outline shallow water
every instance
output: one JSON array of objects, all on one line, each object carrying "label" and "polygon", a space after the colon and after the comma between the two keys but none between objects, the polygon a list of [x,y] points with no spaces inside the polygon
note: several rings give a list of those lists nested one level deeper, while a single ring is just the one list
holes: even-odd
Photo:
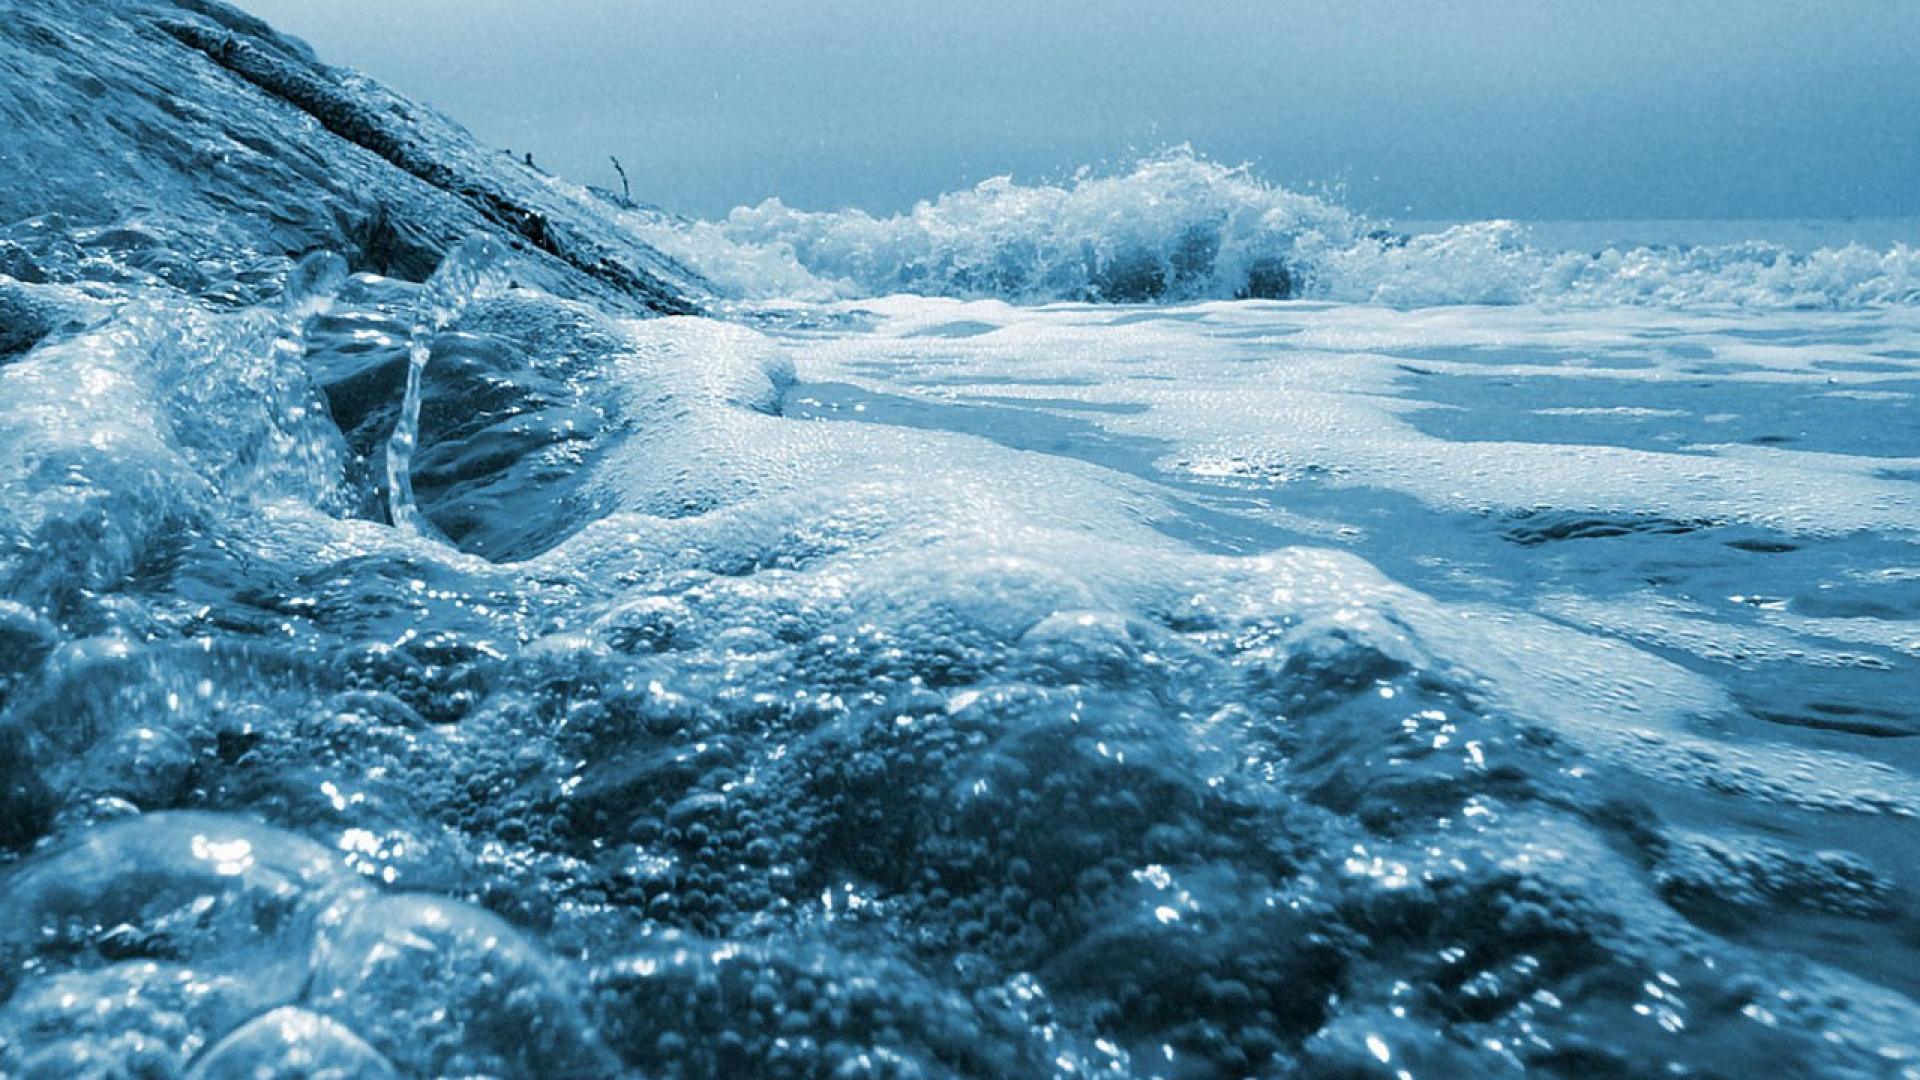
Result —
[{"label": "shallow water", "polygon": [[[306,264],[287,299],[223,309],[156,287],[41,286],[75,322],[0,368],[0,789],[11,856],[0,923],[0,1070],[22,1077],[119,1070],[220,1077],[315,1060],[346,1075],[1489,1075],[1529,1068],[1558,1075],[1920,1075],[1914,852],[1920,652],[1920,312],[1912,308],[1430,307],[1240,300],[1151,308],[898,297],[784,305],[735,323],[689,318],[631,321],[478,278],[464,255],[426,287]],[[397,427],[420,526],[396,529],[386,466]]]},{"label": "shallow water", "polygon": [[213,0],[33,0],[0,22],[0,160],[29,182],[0,184],[0,1077],[919,1077],[1920,1075],[1914,687],[1920,658],[1920,254],[1905,223],[1475,223],[1399,229],[1179,149],[1051,186],[992,180],[889,217],[764,204],[698,223],[565,183]]}]

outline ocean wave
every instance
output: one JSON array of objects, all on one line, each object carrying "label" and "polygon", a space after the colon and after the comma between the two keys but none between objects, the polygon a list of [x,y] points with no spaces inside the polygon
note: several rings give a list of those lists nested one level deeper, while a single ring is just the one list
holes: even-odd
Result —
[{"label": "ocean wave", "polygon": [[883,218],[861,210],[805,211],[772,198],[716,221],[689,221],[650,211],[630,212],[623,221],[647,241],[697,269],[737,300],[852,300],[900,293],[1029,303],[1071,301],[1138,303],[1233,299],[1319,299],[1410,307],[1453,304],[1714,305],[1761,308],[1853,308],[1905,304],[1920,300],[1920,251],[1901,243],[1881,250],[1857,244],[1801,252],[1759,241],[1727,245],[1615,246],[1589,252],[1533,244],[1525,227],[1512,221],[1479,221],[1428,233],[1399,233],[1328,198],[1292,191],[1182,147],[1141,160],[1128,172],[1104,176],[1085,169],[1063,184],[1021,184],[1003,175]]},{"label": "ocean wave", "polygon": [[1339,206],[1179,152],[1054,188],[992,182],[890,219],[763,206],[693,223],[551,178],[210,0],[33,0],[1,20],[0,174],[0,271],[0,1077],[1078,1077],[1650,1075],[1920,1076],[1920,878],[1916,878],[1920,491],[1915,314],[1214,303],[1159,311],[1037,301],[1342,295],[1401,305],[1484,299],[1879,303],[1914,277],[1903,252],[1788,256],[1753,247],[1566,256],[1499,222],[1399,238]]}]

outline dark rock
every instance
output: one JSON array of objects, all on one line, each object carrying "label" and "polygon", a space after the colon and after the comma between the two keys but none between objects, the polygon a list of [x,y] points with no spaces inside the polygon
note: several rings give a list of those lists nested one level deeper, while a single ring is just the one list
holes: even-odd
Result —
[{"label": "dark rock", "polygon": [[439,264],[443,253],[434,237],[411,223],[395,219],[384,204],[377,204],[364,214],[345,211],[339,226],[346,243],[345,253],[351,269],[357,272],[369,272],[416,282],[425,281]]},{"label": "dark rock", "polygon": [[210,285],[205,269],[242,253],[282,256],[324,247],[351,253],[356,267],[409,277],[423,277],[451,246],[472,233],[490,234],[524,254],[528,283],[632,312],[694,312],[707,288],[697,274],[617,228],[597,199],[554,187],[536,170],[481,146],[458,125],[356,74],[324,65],[303,45],[214,0],[24,0],[0,20],[0,68],[8,92],[0,98],[0,171],[36,182],[0,186],[0,222],[60,212],[76,226],[110,226],[145,218],[171,247],[139,250],[130,268],[192,292]]},{"label": "dark rock", "polygon": [[1187,294],[1203,285],[1213,272],[1221,241],[1221,234],[1217,225],[1193,225],[1185,231],[1171,253],[1170,262],[1176,292]]},{"label": "dark rock", "polygon": [[1246,284],[1237,296],[1242,299],[1262,299],[1283,300],[1292,298],[1295,294],[1297,286],[1293,273],[1285,263],[1276,258],[1263,258],[1255,261],[1248,269]]},{"label": "dark rock", "polygon": [[1139,248],[1126,248],[1100,263],[1092,278],[1095,300],[1117,303],[1144,303],[1161,297],[1167,289],[1167,273],[1152,252]]},{"label": "dark rock", "polygon": [[[452,331],[439,336],[423,376],[419,442],[411,473],[417,503],[430,522],[462,549],[500,561],[538,554],[579,527],[596,511],[583,492],[587,464],[601,452],[617,420],[612,395],[604,384],[585,376],[625,347],[614,331],[587,307],[538,300],[528,293],[516,292],[477,303]],[[393,343],[371,349],[355,334],[369,324],[322,319],[309,334],[309,363],[352,452],[368,464],[363,479],[379,505],[384,503],[385,444],[397,424],[407,371],[406,328],[398,323],[381,326]]]}]

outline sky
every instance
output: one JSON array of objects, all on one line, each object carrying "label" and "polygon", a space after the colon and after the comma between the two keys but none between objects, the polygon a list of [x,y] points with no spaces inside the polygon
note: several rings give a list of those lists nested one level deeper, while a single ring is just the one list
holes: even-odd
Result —
[{"label": "sky", "polygon": [[1920,214],[1920,2],[1902,0],[946,0],[240,0],[240,5],[312,44],[327,61],[357,68],[461,121],[481,137],[579,182],[618,188],[608,156],[623,160],[637,198],[693,215],[714,216],[770,196],[809,210],[854,206],[885,213],[1001,173],[1023,181],[1061,181],[1083,165],[1109,172],[1178,143],[1299,190],[1331,190],[1359,211],[1392,219],[1830,217]]}]

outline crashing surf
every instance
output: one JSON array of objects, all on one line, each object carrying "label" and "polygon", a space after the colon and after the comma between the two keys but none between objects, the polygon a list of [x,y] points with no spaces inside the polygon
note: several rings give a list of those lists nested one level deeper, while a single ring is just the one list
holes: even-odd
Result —
[{"label": "crashing surf", "polygon": [[[118,3],[97,23],[40,0],[0,37],[14,61],[48,47],[31,27],[123,36],[113,63],[196,84],[236,131],[287,129],[322,162],[312,198],[341,211],[278,222],[223,209],[229,174],[112,222],[33,213],[0,232],[0,1070],[8,1075],[999,1076],[1694,1074],[1920,1075],[1910,832],[1920,804],[1906,693],[1920,659],[1913,251],[1752,247],[1549,253],[1497,223],[1408,237],[1183,151],[1058,187],[991,182],[890,219],[761,205],[706,224],[630,208],[483,154],[408,108],[349,110],[408,134],[389,157],[298,119],[264,82],[321,104],[388,100],[213,3]],[[84,171],[53,186],[132,200],[120,179]],[[428,184],[442,157],[485,184]],[[418,215],[370,226],[360,197]],[[264,142],[234,170],[298,158]]]}]

